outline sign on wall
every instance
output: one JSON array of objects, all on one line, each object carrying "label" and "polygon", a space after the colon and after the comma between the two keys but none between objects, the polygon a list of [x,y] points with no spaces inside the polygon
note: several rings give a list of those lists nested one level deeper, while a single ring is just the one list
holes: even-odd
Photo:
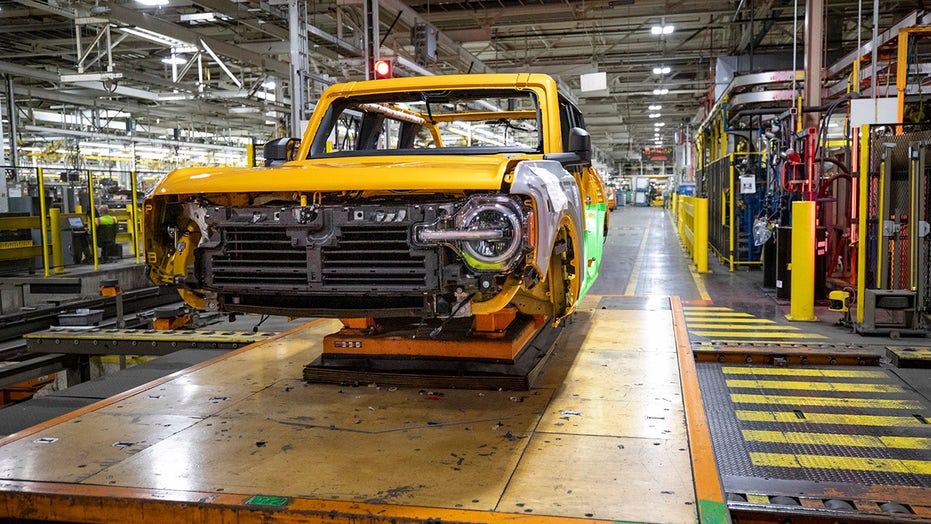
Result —
[{"label": "sign on wall", "polygon": [[657,148],[643,148],[642,153],[642,161],[647,162],[670,162],[672,159],[672,147],[659,147]]}]

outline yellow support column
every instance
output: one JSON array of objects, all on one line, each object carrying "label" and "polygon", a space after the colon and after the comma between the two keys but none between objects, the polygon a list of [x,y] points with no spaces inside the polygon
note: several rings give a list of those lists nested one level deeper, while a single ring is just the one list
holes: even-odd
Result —
[{"label": "yellow support column", "polygon": [[696,268],[699,273],[708,273],[708,224],[709,220],[708,215],[708,198],[694,198],[694,220],[693,224],[694,230],[694,236],[693,259],[696,265]]},{"label": "yellow support column", "polygon": [[867,225],[868,221],[867,212],[868,208],[869,174],[869,163],[870,133],[868,125],[862,125],[860,129],[859,152],[860,156],[858,164],[859,168],[858,214],[857,257],[857,293],[858,303],[856,317],[856,321],[859,325],[864,319],[864,310],[859,304],[859,297],[863,297],[865,293],[867,254]]},{"label": "yellow support column", "polygon": [[60,221],[61,209],[52,207],[49,211],[50,241],[52,250],[52,271],[55,273],[61,273],[64,271],[63,262],[63,256]]},{"label": "yellow support column", "polygon": [[44,171],[40,166],[37,170],[37,179],[40,201],[40,221],[42,245],[42,252],[44,272],[44,276],[49,276],[48,238],[47,229],[46,201],[45,198]]},{"label": "yellow support column", "polygon": [[816,235],[815,221],[816,207],[814,201],[794,201],[792,205],[791,261],[790,314],[785,317],[793,321],[816,321],[814,314],[815,253]]},{"label": "yellow support column", "polygon": [[132,239],[132,249],[137,264],[141,262],[139,244],[140,227],[138,221],[139,214],[138,199],[137,194],[138,188],[137,175],[135,170],[130,172],[132,192],[131,204],[130,221],[129,227]]}]

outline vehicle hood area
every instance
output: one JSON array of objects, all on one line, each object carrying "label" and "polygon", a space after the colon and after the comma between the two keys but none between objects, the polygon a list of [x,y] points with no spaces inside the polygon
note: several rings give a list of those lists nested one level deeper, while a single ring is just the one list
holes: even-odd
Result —
[{"label": "vehicle hood area", "polygon": [[501,191],[509,165],[524,158],[507,155],[494,155],[452,156],[442,155],[388,156],[380,155],[371,157],[333,158],[297,161],[270,168],[185,168],[172,172],[156,186],[150,196],[239,192],[320,191],[421,191],[425,190],[446,191],[480,190]]}]

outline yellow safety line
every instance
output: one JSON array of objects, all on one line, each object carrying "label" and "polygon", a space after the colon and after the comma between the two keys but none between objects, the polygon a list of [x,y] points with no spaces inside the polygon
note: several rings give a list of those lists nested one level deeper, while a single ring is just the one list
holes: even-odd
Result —
[{"label": "yellow safety line", "polygon": [[713,323],[702,319],[701,323],[689,323],[688,326],[690,329],[699,328],[715,328],[720,329],[723,327],[728,327],[733,330],[766,330],[771,331],[775,330],[798,331],[798,328],[789,326],[775,325],[763,325],[755,324],[735,325],[729,326],[725,323]]},{"label": "yellow safety line", "polygon": [[909,427],[923,427],[927,426],[914,417],[881,416],[877,415],[859,415],[812,413],[804,413],[788,412],[753,411],[737,410],[736,415],[739,420],[751,422],[769,422],[792,423],[828,424],[862,426]]},{"label": "yellow safety line", "polygon": [[647,244],[649,232],[649,228],[644,228],[644,234],[637,253],[625,291],[624,295],[635,295],[638,280],[638,276]]},{"label": "yellow safety line", "polygon": [[822,335],[799,333],[763,333],[750,335],[746,333],[726,331],[692,331],[697,336],[714,337],[735,336],[739,336],[745,339],[770,338],[801,339],[824,339],[828,337]]},{"label": "yellow safety line", "polygon": [[686,319],[708,317],[721,318],[725,317],[746,318],[753,318],[753,315],[747,313],[737,312],[690,312],[685,314]]},{"label": "yellow safety line", "polygon": [[763,375],[796,376],[842,377],[853,378],[886,378],[889,376],[883,371],[851,370],[804,368],[775,368],[753,367],[726,366],[721,368],[722,373],[727,374],[737,374],[744,375],[748,374]]},{"label": "yellow safety line", "polygon": [[704,283],[704,277],[695,270],[692,265],[689,265],[689,271],[692,278],[695,284],[701,299],[710,302],[711,298]]},{"label": "yellow safety line", "polygon": [[826,433],[784,432],[778,431],[742,430],[744,440],[749,441],[785,444],[820,445],[839,445],[855,447],[868,447],[906,449],[931,449],[931,438],[887,436],[874,436]]},{"label": "yellow safety line", "polygon": [[733,311],[733,309],[728,307],[716,306],[704,306],[693,305],[689,306],[683,306],[683,310],[687,313],[698,311]]},{"label": "yellow safety line", "polygon": [[837,407],[892,409],[909,409],[918,410],[923,409],[922,403],[912,400],[904,400],[861,398],[849,398],[815,397],[783,395],[745,394],[730,394],[731,401],[736,404],[771,404],[787,406],[812,406]]},{"label": "yellow safety line", "polygon": [[927,475],[931,474],[931,462],[915,460],[900,460],[877,458],[866,458],[820,455],[800,455],[769,453],[751,452],[750,456],[754,465],[799,468],[870,471]]},{"label": "yellow safety line", "polygon": [[880,393],[904,392],[903,388],[894,385],[882,384],[827,382],[793,381],[738,379],[727,379],[726,383],[729,388],[780,389],[818,391],[859,392]]},{"label": "yellow safety line", "polygon": [[776,322],[768,319],[748,318],[721,318],[717,317],[692,317],[692,321],[696,322],[711,323],[727,325],[732,324],[773,324]]}]

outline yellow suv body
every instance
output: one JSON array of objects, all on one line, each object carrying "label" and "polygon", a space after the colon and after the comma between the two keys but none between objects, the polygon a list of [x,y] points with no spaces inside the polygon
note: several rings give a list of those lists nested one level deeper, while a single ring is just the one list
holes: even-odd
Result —
[{"label": "yellow suv body", "polygon": [[316,106],[302,141],[284,139],[267,144],[264,168],[186,168],[172,172],[151,191],[144,202],[145,254],[150,279],[156,284],[177,286],[184,300],[198,309],[319,317],[412,317],[435,319],[493,313],[510,306],[526,314],[546,315],[555,322],[571,312],[597,276],[607,224],[604,183],[590,165],[590,141],[579,109],[558,94],[554,80],[539,74],[497,74],[405,78],[337,84],[327,89]]}]

